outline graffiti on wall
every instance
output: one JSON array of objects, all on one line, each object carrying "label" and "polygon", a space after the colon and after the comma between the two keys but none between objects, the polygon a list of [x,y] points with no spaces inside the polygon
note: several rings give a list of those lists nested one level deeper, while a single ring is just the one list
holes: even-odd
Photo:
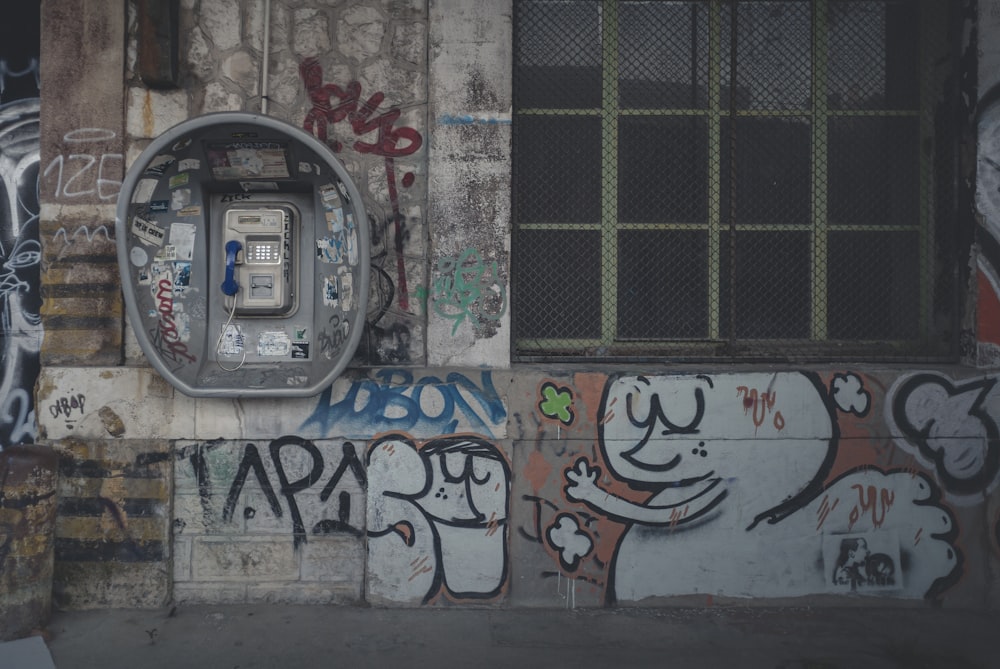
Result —
[{"label": "graffiti on wall", "polygon": [[[977,348],[974,358],[977,362],[988,364],[1000,359],[1000,189],[1000,100],[1000,86],[995,86],[977,102],[977,152],[975,197],[977,208],[982,215],[980,219],[981,225],[977,227],[973,258],[975,262],[973,284],[970,288],[976,297],[976,315],[974,336]],[[974,96],[975,90],[969,92]]]},{"label": "graffiti on wall", "polygon": [[[586,582],[602,591],[605,603],[642,600],[647,597],[700,593],[741,597],[791,596],[836,592],[887,592],[900,597],[935,597],[961,575],[962,556],[955,544],[958,530],[933,478],[912,468],[854,464],[857,426],[871,414],[872,392],[857,374],[836,374],[825,380],[812,373],[783,372],[716,375],[662,376],[622,375],[606,379],[592,420],[597,432],[597,446],[573,446],[574,440],[561,441],[552,457],[536,450],[523,471],[532,491],[521,498],[530,506],[532,522],[520,527],[520,536],[541,545],[557,566],[555,574]],[[563,426],[585,410],[584,399],[567,386],[549,381],[539,386],[538,410],[543,421]]]},{"label": "graffiti on wall", "polygon": [[54,201],[74,202],[83,198],[96,199],[102,202],[113,203],[118,197],[122,184],[120,179],[124,164],[124,154],[112,148],[120,144],[116,131],[100,128],[81,128],[63,135],[61,146],[64,150],[52,159],[41,174],[41,184],[47,196]]},{"label": "graffiti on wall", "polygon": [[916,456],[922,465],[932,472],[950,500],[960,503],[975,503],[995,489],[1000,478],[1000,430],[997,425],[1000,414],[1000,392],[996,377],[986,377],[958,382],[938,373],[917,373],[899,379],[890,390],[891,403],[887,407],[887,424],[896,427],[905,438],[896,441],[899,446]]},{"label": "graffiti on wall", "polygon": [[507,414],[503,400],[495,388],[491,371],[481,371],[477,381],[459,372],[449,372],[444,379],[431,375],[416,378],[409,369],[379,369],[373,377],[354,381],[344,389],[335,384],[319,395],[316,407],[300,428],[300,432],[326,436],[336,434],[362,439],[384,432],[402,432],[421,437],[427,437],[468,431],[492,437],[502,430]]},{"label": "graffiti on wall", "polygon": [[551,420],[558,420],[562,425],[569,426],[574,423],[576,416],[573,406],[574,396],[572,388],[562,385],[550,380],[546,380],[542,384],[539,391],[540,397],[537,407],[542,417]]},{"label": "graffiti on wall", "polygon": [[0,98],[0,333],[0,450],[13,444],[33,442],[36,432],[33,387],[39,372],[39,354],[42,333],[41,318],[39,216],[38,187],[39,155],[39,76],[38,3],[25,2],[6,17],[0,33]]},{"label": "graffiti on wall", "polygon": [[[401,115],[400,108],[393,106],[380,110],[385,100],[384,92],[372,92],[365,101],[360,82],[352,81],[345,86],[324,82],[322,66],[316,58],[307,58],[300,63],[299,69],[311,106],[303,121],[303,128],[339,153],[348,147],[357,153],[382,157],[390,213],[379,216],[382,207],[377,203],[366,200],[371,225],[372,255],[372,299],[367,320],[368,333],[376,342],[363,342],[362,349],[374,364],[382,364],[409,361],[409,333],[403,324],[398,322],[387,326],[379,325],[395,299],[401,311],[408,312],[410,298],[404,254],[404,244],[408,236],[407,223],[400,204],[399,190],[414,185],[414,173],[397,174],[395,159],[415,154],[424,143],[421,134],[413,127],[397,125]],[[346,144],[335,135],[346,126],[354,136],[354,141]],[[395,263],[394,274],[384,266],[389,256],[390,229]]]},{"label": "graffiti on wall", "polygon": [[359,537],[363,534],[364,491],[366,476],[353,443],[314,442],[297,436],[284,436],[264,444],[215,441],[186,446],[177,452],[177,487],[175,533],[212,533],[220,528],[236,526],[248,532],[270,531],[287,534],[297,548],[312,536],[343,534]]},{"label": "graffiti on wall", "polygon": [[508,524],[510,485],[510,470],[506,457],[492,443],[476,436],[448,436],[418,444],[404,434],[382,436],[370,446],[366,459],[369,482],[368,511],[368,595],[375,600],[427,603],[439,597],[461,600],[495,598],[501,594],[508,580]]},{"label": "graffiti on wall", "polygon": [[[492,442],[475,435],[450,435],[420,442],[405,434],[393,433],[374,441],[363,455],[351,441],[313,441],[297,436],[283,436],[266,444],[219,440],[183,446],[176,452],[174,534],[176,540],[237,544],[248,537],[271,537],[300,549],[319,537],[367,538],[367,580],[369,596],[380,601],[427,603],[442,598],[461,600],[497,598],[508,583],[508,521],[511,478],[508,459]],[[222,566],[234,578],[240,570]]]},{"label": "graffiti on wall", "polygon": [[451,334],[455,335],[460,325],[467,321],[477,328],[481,323],[498,321],[506,313],[507,305],[506,285],[499,273],[496,260],[485,262],[476,249],[467,249],[457,257],[447,256],[440,259],[433,271],[432,287],[429,292],[421,286],[415,293],[424,304],[425,312],[429,304],[434,313],[453,322]]}]

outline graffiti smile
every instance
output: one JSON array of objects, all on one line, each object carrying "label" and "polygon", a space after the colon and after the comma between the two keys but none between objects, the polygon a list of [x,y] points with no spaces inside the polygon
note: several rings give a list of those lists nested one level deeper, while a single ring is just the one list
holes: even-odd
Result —
[{"label": "graffiti smile", "polygon": [[621,457],[630,464],[640,469],[655,472],[663,472],[668,471],[676,467],[681,462],[681,455],[679,454],[667,462],[645,461],[636,457],[644,448],[647,444],[643,443],[623,453]]}]

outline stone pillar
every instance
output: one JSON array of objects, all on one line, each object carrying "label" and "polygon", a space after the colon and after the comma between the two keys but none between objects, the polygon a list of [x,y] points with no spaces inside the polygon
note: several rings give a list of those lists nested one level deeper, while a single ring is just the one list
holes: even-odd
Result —
[{"label": "stone pillar", "polygon": [[22,638],[47,625],[51,610],[55,524],[57,504],[58,457],[53,449],[40,446],[12,446],[0,453],[0,641]]}]

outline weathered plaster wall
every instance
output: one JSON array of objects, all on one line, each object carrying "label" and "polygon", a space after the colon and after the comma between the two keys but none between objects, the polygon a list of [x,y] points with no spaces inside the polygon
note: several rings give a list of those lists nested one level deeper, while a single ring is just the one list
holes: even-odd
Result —
[{"label": "weathered plaster wall", "polygon": [[430,121],[433,133],[427,162],[431,189],[429,229],[432,242],[430,281],[424,295],[428,324],[428,363],[434,365],[507,367],[509,359],[510,334],[507,290],[509,283],[511,52],[511,8],[509,2],[493,3],[488,12],[474,3],[453,0],[431,3],[430,40]]},{"label": "weathered plaster wall", "polygon": [[[272,2],[269,113],[305,128],[331,145],[363,189],[373,237],[372,303],[365,338],[351,370],[318,397],[293,400],[195,400],[179,394],[149,369],[125,331],[125,367],[111,354],[111,322],[94,321],[94,334],[56,334],[37,389],[41,437],[64,451],[61,518],[57,594],[64,606],[154,605],[166,601],[290,601],[402,605],[593,606],[620,603],[775,602],[797,597],[828,605],[933,600],[952,606],[996,606],[993,578],[999,562],[1000,403],[996,376],[965,368],[879,368],[868,365],[810,369],[587,366],[510,367],[507,306],[509,201],[510,4],[506,2],[368,0],[360,3]],[[63,259],[114,267],[110,240],[114,156],[134,156],[152,138],[183,119],[216,110],[259,111],[263,21],[259,1],[182,2],[181,88],[150,91],[134,75],[134,17],[131,3],[106,10],[121,19],[116,56],[126,69],[123,102],[44,130],[43,144],[62,149],[63,165],[92,166],[71,181],[69,171],[44,202],[47,309],[53,316],[92,276],[71,274]],[[120,318],[120,304],[87,303],[98,318]],[[78,56],[50,45],[66,69]],[[121,128],[111,126],[109,108],[125,110]]]}]

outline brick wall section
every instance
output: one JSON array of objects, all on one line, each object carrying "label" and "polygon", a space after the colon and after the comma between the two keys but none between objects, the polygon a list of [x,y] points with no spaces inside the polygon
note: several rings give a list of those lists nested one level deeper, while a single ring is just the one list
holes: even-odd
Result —
[{"label": "brick wall section", "polygon": [[67,439],[56,443],[60,455],[59,506],[56,524],[54,602],[58,607],[89,608],[124,606],[147,607],[164,605],[169,598],[170,570],[170,499],[172,464],[169,442],[152,440],[82,441]]},{"label": "brick wall section", "polygon": [[40,231],[43,252],[42,315],[45,332],[42,354],[44,363],[52,365],[67,364],[112,365],[121,361],[123,309],[113,228],[107,217],[96,217],[92,207],[59,207],[59,215],[54,218],[43,218]]},{"label": "brick wall section", "polygon": [[[315,442],[293,438],[281,438],[268,442],[219,441],[179,444],[175,452],[173,546],[174,599],[178,602],[233,602],[356,603],[362,599],[365,547],[365,506],[364,473],[360,458],[352,443],[326,440]],[[315,478],[315,485],[305,487],[304,483]]]},{"label": "brick wall section", "polygon": [[41,80],[45,81],[41,114],[42,129],[39,186],[41,209],[40,235],[43,249],[41,288],[43,303],[41,311],[45,335],[41,353],[43,364],[107,365],[120,363],[122,344],[122,309],[114,242],[114,207],[124,174],[123,117],[124,96],[121,84],[124,56],[122,41],[125,17],[124,3],[120,0],[78,6],[47,0],[42,2]]}]

